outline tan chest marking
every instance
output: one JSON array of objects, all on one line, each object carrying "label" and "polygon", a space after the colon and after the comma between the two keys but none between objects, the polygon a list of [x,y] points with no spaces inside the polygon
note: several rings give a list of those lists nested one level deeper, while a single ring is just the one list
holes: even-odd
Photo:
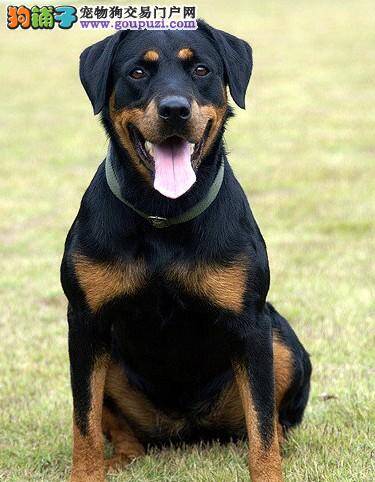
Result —
[{"label": "tan chest marking", "polygon": [[243,258],[227,266],[199,264],[195,266],[181,265],[174,265],[168,272],[168,277],[178,282],[190,293],[207,298],[214,304],[237,313],[241,312],[243,308],[243,303],[247,280],[247,261]]},{"label": "tan chest marking", "polygon": [[147,275],[147,271],[145,261],[141,260],[125,264],[121,263],[115,264],[109,264],[92,260],[84,255],[76,254],[74,260],[75,272],[79,283],[86,296],[86,300],[91,310],[95,312],[99,310],[102,305],[119,296],[135,294],[145,283]]}]

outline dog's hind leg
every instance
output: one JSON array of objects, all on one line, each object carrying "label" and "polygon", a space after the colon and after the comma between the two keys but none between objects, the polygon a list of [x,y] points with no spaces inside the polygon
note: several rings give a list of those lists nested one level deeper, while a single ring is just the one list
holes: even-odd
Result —
[{"label": "dog's hind leg", "polygon": [[[277,333],[273,333],[273,350],[274,366],[275,388],[275,400],[277,413],[280,413],[280,406],[293,381],[294,369],[294,357],[291,349],[280,340]],[[279,417],[277,426],[277,430],[280,448],[284,441],[284,429]]]},{"label": "dog's hind leg", "polygon": [[120,469],[128,464],[135,459],[145,454],[144,447],[138,440],[130,427],[124,418],[111,412],[110,409],[104,406],[103,409],[102,423],[103,433],[113,446],[114,451],[113,456],[105,461],[107,471],[114,471]]},{"label": "dog's hind leg", "polygon": [[289,323],[268,302],[267,307],[268,312],[272,319],[274,363],[276,405],[279,416],[279,434],[285,434],[287,431],[300,423],[308,400],[310,387],[310,381],[312,368],[308,354],[298,339]]}]

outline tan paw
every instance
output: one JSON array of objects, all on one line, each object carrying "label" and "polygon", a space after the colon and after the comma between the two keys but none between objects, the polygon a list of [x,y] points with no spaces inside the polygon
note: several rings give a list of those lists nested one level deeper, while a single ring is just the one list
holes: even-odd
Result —
[{"label": "tan paw", "polygon": [[107,471],[112,472],[120,470],[125,467],[134,460],[144,455],[145,453],[143,446],[140,444],[132,444],[132,446],[128,448],[127,452],[119,453],[115,453],[113,457],[110,458],[105,461]]},{"label": "tan paw", "polygon": [[132,459],[131,459],[125,455],[115,455],[105,461],[106,471],[109,472],[116,472],[120,470],[130,463]]}]

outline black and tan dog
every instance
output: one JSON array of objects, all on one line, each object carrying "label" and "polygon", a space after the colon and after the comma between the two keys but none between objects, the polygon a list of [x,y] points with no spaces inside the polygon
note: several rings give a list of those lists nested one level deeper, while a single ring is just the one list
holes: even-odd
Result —
[{"label": "black and tan dog", "polygon": [[[120,466],[143,454],[149,445],[202,440],[230,440],[248,436],[250,473],[253,481],[282,481],[280,444],[287,429],[300,422],[308,399],[311,368],[308,355],[287,322],[265,301],[270,281],[265,244],[244,194],[229,165],[223,144],[224,125],[231,112],[227,102],[226,86],[235,102],[244,109],[245,93],[252,69],[251,49],[244,41],[200,22],[198,30],[186,32],[119,32],[86,49],[81,56],[80,74],[83,85],[110,138],[110,149],[83,198],[80,209],[67,238],[61,272],[62,284],[68,300],[69,348],[74,409],[73,481],[103,481],[106,469]],[[104,462],[103,433],[113,444],[113,457]]]}]

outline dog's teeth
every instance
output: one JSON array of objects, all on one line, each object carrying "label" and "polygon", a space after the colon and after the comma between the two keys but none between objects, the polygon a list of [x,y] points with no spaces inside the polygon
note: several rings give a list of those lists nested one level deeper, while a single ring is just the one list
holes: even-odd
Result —
[{"label": "dog's teeth", "polygon": [[194,151],[195,147],[195,144],[193,143],[189,143],[190,155],[192,155]]},{"label": "dog's teeth", "polygon": [[154,147],[152,143],[148,141],[146,141],[145,144],[145,148],[148,153],[152,156],[153,156]]},{"label": "dog's teeth", "polygon": [[145,149],[148,151],[146,152],[150,152],[152,145],[149,141],[146,141],[145,144]]}]

